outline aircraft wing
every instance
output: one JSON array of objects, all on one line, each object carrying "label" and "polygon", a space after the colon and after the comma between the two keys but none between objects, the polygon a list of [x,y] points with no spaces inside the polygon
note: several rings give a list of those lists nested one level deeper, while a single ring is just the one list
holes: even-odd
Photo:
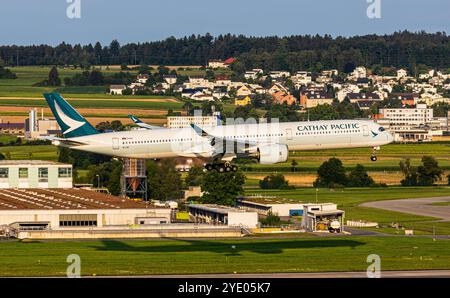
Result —
[{"label": "aircraft wing", "polygon": [[[226,139],[222,137],[218,137],[210,134],[195,124],[191,124],[191,126],[198,135],[207,139],[208,139],[209,143],[214,149],[215,153],[212,155],[219,155],[223,154],[222,160],[231,160],[237,157],[236,154],[239,150],[242,153],[246,153],[253,150],[256,150],[260,144],[255,142]],[[233,152],[226,152],[226,147],[230,148],[234,148]]]},{"label": "aircraft wing", "polygon": [[134,123],[140,127],[147,129],[153,130],[158,129],[163,129],[163,127],[150,125],[143,122],[139,119],[136,117],[132,115],[128,115],[128,116]]},{"label": "aircraft wing", "polygon": [[54,145],[65,147],[70,147],[86,145],[88,144],[78,141],[71,140],[69,137],[69,139],[56,137],[50,136],[43,136],[38,138],[42,140],[47,140],[51,141]]}]

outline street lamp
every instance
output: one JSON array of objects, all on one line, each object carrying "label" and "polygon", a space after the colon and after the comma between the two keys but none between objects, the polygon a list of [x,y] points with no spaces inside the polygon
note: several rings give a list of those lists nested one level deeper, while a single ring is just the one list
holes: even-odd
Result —
[{"label": "street lamp", "polygon": [[100,175],[97,174],[96,176],[97,178],[97,188],[100,188]]}]

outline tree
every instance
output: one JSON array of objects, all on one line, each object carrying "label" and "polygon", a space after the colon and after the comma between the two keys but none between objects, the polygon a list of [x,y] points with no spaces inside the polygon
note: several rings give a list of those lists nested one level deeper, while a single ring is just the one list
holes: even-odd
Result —
[{"label": "tree", "polygon": [[61,84],[61,80],[59,77],[58,71],[56,66],[53,66],[50,71],[49,73],[48,80],[48,85],[51,86],[60,86]]},{"label": "tree", "polygon": [[318,120],[329,120],[338,119],[339,115],[335,108],[333,106],[326,104],[322,104],[324,105],[318,105],[315,107],[311,108],[308,110],[309,116],[309,120],[313,121]]},{"label": "tree", "polygon": [[191,167],[185,179],[185,184],[188,186],[199,186],[202,184],[204,176],[205,176],[204,169],[203,167],[198,166],[195,166]]},{"label": "tree", "polygon": [[375,184],[373,179],[369,176],[363,165],[357,164],[357,166],[350,173],[348,177],[348,183],[347,185],[351,187],[369,187],[374,185]]},{"label": "tree", "polygon": [[439,167],[438,163],[433,157],[429,156],[423,156],[422,159],[422,165],[417,168],[418,180],[418,185],[425,186],[431,186],[437,181],[441,179],[441,175],[443,174],[443,170]]},{"label": "tree", "polygon": [[[89,171],[87,175],[88,180],[94,185],[99,186],[105,187],[109,190],[111,194],[115,195],[119,195],[121,191],[121,185],[120,180],[122,169],[122,162],[115,160],[110,160],[112,161],[102,163],[97,165],[90,165],[88,168]],[[100,185],[97,185],[99,179],[100,181]]]},{"label": "tree", "polygon": [[281,224],[281,220],[280,217],[276,215],[271,212],[269,212],[265,218],[261,219],[261,224],[265,226],[269,226],[271,227],[278,226]]},{"label": "tree", "polygon": [[17,78],[16,74],[10,71],[9,69],[5,68],[1,65],[0,66],[0,79],[15,79]]},{"label": "tree", "polygon": [[417,169],[411,165],[410,159],[408,158],[403,160],[401,160],[399,165],[402,172],[405,178],[401,180],[401,185],[404,186],[415,186],[418,184],[417,177],[418,179]]},{"label": "tree", "polygon": [[294,172],[296,172],[298,164],[299,163],[295,160],[297,159],[292,159],[291,166],[291,170]]},{"label": "tree", "polygon": [[259,181],[259,184],[260,188],[265,189],[286,189],[293,188],[289,186],[289,183],[282,174],[272,174],[268,176],[267,176],[262,180]]},{"label": "tree", "polygon": [[153,161],[148,161],[147,164],[148,188],[149,190],[149,198],[154,199],[165,201],[168,200],[175,200],[180,198],[181,194],[182,182],[180,173],[176,170],[174,161],[169,159],[164,159],[157,163]]},{"label": "tree", "polygon": [[340,159],[334,158],[330,158],[329,160],[324,162],[318,169],[318,177],[314,183],[314,187],[332,187],[338,185],[344,186],[347,185],[347,179],[345,169]]},{"label": "tree", "polygon": [[238,195],[243,193],[243,189],[242,187],[245,182],[245,176],[239,171],[237,172],[219,173],[215,171],[211,171],[206,173],[201,184],[202,189],[205,193],[202,197],[202,202],[229,206],[234,206]]}]

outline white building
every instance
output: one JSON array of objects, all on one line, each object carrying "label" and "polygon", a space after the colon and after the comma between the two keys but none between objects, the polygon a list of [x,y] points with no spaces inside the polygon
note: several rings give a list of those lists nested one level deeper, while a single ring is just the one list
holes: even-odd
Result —
[{"label": "white building", "polygon": [[17,188],[72,188],[72,165],[48,161],[32,160],[2,160],[0,163],[0,189]]},{"label": "white building", "polygon": [[377,123],[389,130],[394,134],[394,139],[401,142],[406,141],[430,141],[432,138],[432,134],[431,130],[433,126],[435,126],[436,121],[433,117],[433,109],[428,107],[424,104],[417,104],[415,108],[390,108],[380,109],[381,119],[377,119]]},{"label": "white building", "polygon": [[189,204],[188,207],[191,220],[197,223],[224,224],[233,227],[242,227],[253,228],[257,227],[258,223],[258,216],[257,212],[249,212],[239,209],[230,207],[211,204]]},{"label": "white building", "polygon": [[257,200],[250,198],[247,199],[241,199],[237,201],[236,205],[238,208],[250,211],[254,211],[259,214],[266,215],[270,213],[281,217],[298,216],[303,216],[303,204],[299,203],[291,203],[275,202],[267,200],[260,200],[262,199]]},{"label": "white building", "polygon": [[345,212],[337,209],[337,205],[333,203],[323,203],[319,204],[305,204],[304,207],[302,221],[302,225],[307,231],[314,232],[322,232],[326,231],[339,233],[344,231],[344,222]]},{"label": "white building", "polygon": [[125,85],[110,85],[110,94],[113,95],[122,95],[123,91],[127,88],[126,87]]},{"label": "white building", "polygon": [[219,116],[216,115],[212,116],[171,116],[167,117],[167,127],[170,128],[177,128],[188,127],[192,124],[194,124],[201,127],[205,126],[210,127],[219,125],[218,124],[218,117]]}]

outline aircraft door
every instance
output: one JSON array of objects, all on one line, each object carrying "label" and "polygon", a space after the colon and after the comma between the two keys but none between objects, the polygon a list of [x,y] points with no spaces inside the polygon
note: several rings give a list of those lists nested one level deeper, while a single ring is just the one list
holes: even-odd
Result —
[{"label": "aircraft door", "polygon": [[119,148],[119,138],[113,138],[112,141],[112,147],[114,150],[118,150]]},{"label": "aircraft door", "polygon": [[286,128],[286,139],[288,140],[292,140],[293,138],[292,129],[288,128],[287,130]]},{"label": "aircraft door", "polygon": [[369,136],[369,132],[368,127],[367,125],[363,125],[363,136]]}]

